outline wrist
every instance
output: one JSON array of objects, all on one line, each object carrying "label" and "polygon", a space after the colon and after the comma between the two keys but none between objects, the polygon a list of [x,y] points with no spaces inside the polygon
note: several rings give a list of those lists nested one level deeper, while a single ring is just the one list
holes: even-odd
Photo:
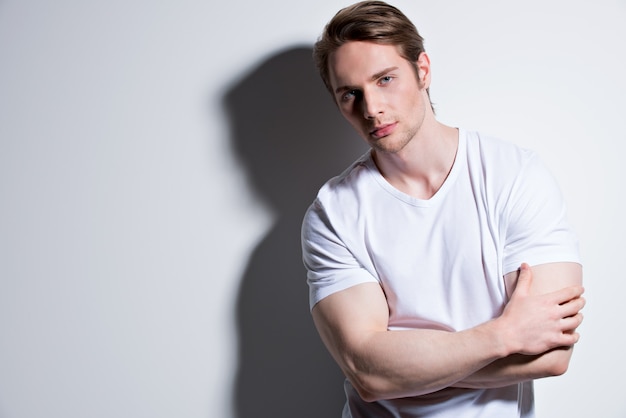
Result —
[{"label": "wrist", "polygon": [[502,318],[501,316],[485,323],[486,338],[492,343],[492,348],[494,351],[494,355],[498,358],[504,358],[509,356],[518,352],[519,348],[514,345],[515,339],[510,328]]}]

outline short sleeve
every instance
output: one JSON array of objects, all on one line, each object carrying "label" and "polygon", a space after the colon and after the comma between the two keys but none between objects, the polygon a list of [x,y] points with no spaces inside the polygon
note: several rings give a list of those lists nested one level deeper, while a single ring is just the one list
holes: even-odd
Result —
[{"label": "short sleeve", "polygon": [[566,218],[566,206],[561,192],[555,179],[535,153],[529,153],[528,157],[523,165],[511,191],[504,216],[504,246],[503,269],[504,274],[517,270],[523,261],[533,265],[554,262],[580,262],[577,238]]},{"label": "short sleeve", "polygon": [[307,281],[309,288],[309,300],[311,309],[321,300],[329,295],[359,284],[370,282],[378,282],[376,278],[361,265],[355,256],[345,244],[333,225],[321,202],[317,199],[308,209],[303,220],[302,231],[302,244],[303,260],[307,273]]}]

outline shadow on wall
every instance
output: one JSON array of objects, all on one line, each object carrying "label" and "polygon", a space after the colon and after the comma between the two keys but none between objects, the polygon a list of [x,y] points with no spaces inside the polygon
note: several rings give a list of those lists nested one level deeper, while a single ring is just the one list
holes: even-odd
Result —
[{"label": "shadow on wall", "polygon": [[305,270],[302,264],[300,241],[300,227],[305,210],[312,202],[318,190],[326,180],[342,171],[365,151],[366,147],[339,114],[313,66],[311,47],[296,47],[280,52],[266,60],[228,91],[224,99],[230,120],[233,146],[236,155],[245,167],[252,189],[278,214],[275,225],[254,251],[243,277],[237,303],[239,366],[234,393],[235,418],[301,418],[340,417],[344,402],[343,376],[324,347],[314,327],[309,310]]}]

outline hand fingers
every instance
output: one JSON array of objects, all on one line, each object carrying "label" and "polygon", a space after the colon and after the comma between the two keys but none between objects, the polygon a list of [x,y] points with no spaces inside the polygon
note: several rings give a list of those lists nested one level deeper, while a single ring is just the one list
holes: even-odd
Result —
[{"label": "hand fingers", "polygon": [[576,314],[581,310],[582,310],[585,305],[586,301],[583,297],[577,297],[579,298],[572,299],[564,303],[560,304],[561,308],[559,312],[562,318],[572,316]]},{"label": "hand fingers", "polygon": [[575,332],[571,333],[564,333],[562,334],[558,343],[557,346],[571,346],[578,342],[580,338],[579,334]]},{"label": "hand fingers", "polygon": [[576,328],[580,326],[582,322],[584,317],[583,317],[582,313],[576,313],[578,314],[568,317],[561,319],[561,324],[564,332],[569,334],[573,334]]},{"label": "hand fingers", "polygon": [[519,269],[519,273],[516,284],[514,292],[521,292],[526,293],[530,290],[530,286],[532,281],[532,271],[530,267],[527,263],[522,263]]},{"label": "hand fingers", "polygon": [[577,285],[563,288],[556,291],[548,294],[548,296],[552,302],[560,305],[568,302],[574,299],[580,298],[584,291],[584,287]]}]

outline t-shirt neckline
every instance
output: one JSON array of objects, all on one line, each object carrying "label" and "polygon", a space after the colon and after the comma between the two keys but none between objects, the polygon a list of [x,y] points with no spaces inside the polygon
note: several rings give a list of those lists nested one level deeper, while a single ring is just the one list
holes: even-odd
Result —
[{"label": "t-shirt neckline", "polygon": [[412,206],[425,207],[430,207],[439,203],[446,195],[455,182],[461,169],[465,162],[466,158],[466,152],[467,140],[466,133],[462,128],[458,128],[458,143],[456,155],[451,169],[443,184],[435,194],[430,199],[421,199],[407,194],[399,190],[390,184],[382,175],[374,162],[371,151],[368,153],[368,157],[366,163],[368,170],[380,186],[396,198]]}]

